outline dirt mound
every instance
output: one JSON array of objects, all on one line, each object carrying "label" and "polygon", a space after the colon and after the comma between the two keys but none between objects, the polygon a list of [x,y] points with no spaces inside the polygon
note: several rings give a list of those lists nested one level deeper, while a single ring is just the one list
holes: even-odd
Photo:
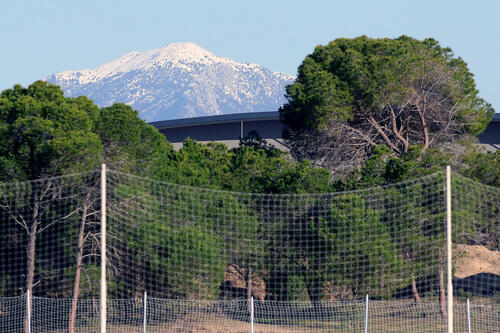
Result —
[{"label": "dirt mound", "polygon": [[500,251],[492,251],[483,246],[477,245],[471,245],[457,244],[455,252],[455,272],[454,276],[462,279],[474,275],[482,273],[490,273],[500,275]]},{"label": "dirt mound", "polygon": [[[222,299],[239,299],[237,298],[246,299],[247,297],[247,281],[246,277],[248,272],[243,268],[233,264],[226,267],[224,278],[224,283],[222,287],[221,286],[222,291],[221,296]],[[254,298],[260,300],[264,300],[266,295],[266,287],[265,283],[263,279],[259,277],[252,277],[251,282],[251,293]]]}]

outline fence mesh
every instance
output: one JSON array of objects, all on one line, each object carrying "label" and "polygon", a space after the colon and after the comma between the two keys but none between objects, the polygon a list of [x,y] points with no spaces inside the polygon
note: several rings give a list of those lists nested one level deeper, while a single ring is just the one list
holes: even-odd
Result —
[{"label": "fence mesh", "polygon": [[[443,292],[445,260],[445,222],[442,177],[438,175],[389,187],[362,191],[308,195],[274,195],[235,193],[187,187],[158,182],[111,171],[108,176],[108,256],[109,278],[108,293],[114,297],[125,298],[140,295],[145,290],[154,297],[187,299],[246,298],[251,295],[262,300],[318,302],[322,300],[359,299],[367,294],[380,299],[413,297],[418,293]],[[412,290],[406,290],[413,280],[419,285]]]},{"label": "fence mesh", "polygon": [[[108,170],[107,177],[107,326],[109,332],[154,332],[243,332],[253,325],[256,332],[360,332],[368,325],[370,332],[446,332],[446,217],[444,172],[389,186],[349,192],[319,194],[279,195],[226,192],[171,184]],[[99,324],[100,226],[99,171],[69,176],[0,185],[0,332],[27,332],[27,312],[31,313],[30,326],[33,332],[97,332]],[[500,328],[500,250],[500,190],[452,174],[454,321],[456,331],[492,332]],[[467,310],[465,303],[468,298],[472,304]],[[366,312],[365,295],[370,299]]]},{"label": "fence mesh", "polygon": [[500,304],[500,189],[480,184],[455,173],[452,178],[452,211],[453,225],[452,229],[453,235],[453,263],[454,271],[453,284],[456,291],[454,296],[463,302],[467,297],[475,302],[483,304],[493,303]]},{"label": "fence mesh", "polygon": [[[368,313],[364,301],[323,301],[320,308],[312,306],[310,302],[295,301],[291,302],[265,301],[254,300],[254,315],[253,326],[255,332],[275,332],[279,333],[306,332],[363,332],[366,324],[369,332],[389,332],[430,333],[447,332],[446,319],[441,316],[439,303],[419,303],[404,301],[369,301]],[[144,299],[110,299],[107,306],[108,316],[107,331],[117,333],[142,332],[208,332],[212,333],[225,332],[229,333],[250,332],[251,322],[249,303],[245,300],[228,300],[200,301],[163,299],[148,297],[144,312]],[[35,297],[32,306],[31,332],[37,333],[48,332],[68,332],[68,315],[72,299]],[[497,332],[500,325],[500,307],[491,305],[476,305],[456,304],[454,308],[454,332]],[[0,332],[20,333],[25,332],[26,295],[0,298]],[[75,332],[89,333],[99,331],[99,305],[97,299],[80,299],[78,305]]]},{"label": "fence mesh", "polygon": [[24,321],[26,317],[26,310],[27,308],[26,297],[20,296],[16,296],[14,297],[0,297],[0,332],[22,332],[24,327]]},{"label": "fence mesh", "polygon": [[32,296],[71,297],[75,291],[75,285],[79,286],[77,293],[82,297],[98,294],[99,290],[95,277],[98,273],[99,253],[99,198],[100,194],[98,190],[99,176],[96,172],[61,177],[49,178],[34,181],[0,184],[0,295],[11,296],[23,294],[29,290]]}]

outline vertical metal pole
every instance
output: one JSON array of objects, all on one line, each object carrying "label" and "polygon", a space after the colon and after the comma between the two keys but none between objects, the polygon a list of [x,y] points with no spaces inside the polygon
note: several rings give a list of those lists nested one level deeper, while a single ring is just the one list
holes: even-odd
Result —
[{"label": "vertical metal pole", "polygon": [[102,163],[101,168],[101,263],[100,296],[100,333],[106,333],[107,314],[106,310],[107,296],[106,273],[106,165]]},{"label": "vertical metal pole", "polygon": [[471,333],[471,325],[470,310],[470,306],[469,299],[467,299],[467,317],[468,329],[468,333]]},{"label": "vertical metal pole", "polygon": [[250,299],[250,333],[254,333],[254,299],[252,296]]},{"label": "vertical metal pole", "polygon": [[448,329],[447,333],[453,333],[453,297],[452,274],[452,225],[451,194],[451,170],[450,166],[446,166],[446,203],[447,233],[447,304],[448,320],[447,325]]},{"label": "vertical metal pole", "polygon": [[243,138],[244,136],[244,124],[242,120],[240,123],[240,137]]},{"label": "vertical metal pole", "polygon": [[144,308],[143,315],[143,333],[146,333],[147,319],[147,294],[145,290],[144,294],[143,307]]},{"label": "vertical metal pole", "polygon": [[369,300],[369,296],[367,293],[365,301],[365,325],[364,332],[367,333],[368,333],[368,318]]},{"label": "vertical metal pole", "polygon": [[27,290],[27,295],[26,293],[27,301],[27,333],[31,333],[31,297],[30,292],[31,291]]}]

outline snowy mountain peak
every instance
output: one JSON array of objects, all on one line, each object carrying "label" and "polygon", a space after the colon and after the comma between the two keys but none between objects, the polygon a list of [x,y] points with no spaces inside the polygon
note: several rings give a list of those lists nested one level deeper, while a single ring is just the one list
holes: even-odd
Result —
[{"label": "snowy mountain peak", "polygon": [[139,110],[142,117],[149,121],[186,117],[244,112],[277,110],[284,102],[285,85],[293,82],[294,77],[268,70],[257,64],[239,63],[227,58],[219,57],[197,45],[189,42],[172,43],[162,48],[138,52],[131,52],[112,61],[92,69],[86,69],[78,71],[64,71],[48,77],[47,81],[60,85],[68,96],[86,95],[102,107],[117,102],[122,102],[130,105]]},{"label": "snowy mountain peak", "polygon": [[[170,44],[162,48],[148,50],[141,52],[131,52],[110,62],[93,69],[87,69],[78,71],[80,74],[78,80],[80,84],[85,84],[98,81],[110,76],[119,75],[127,72],[139,70],[147,70],[153,67],[163,67],[169,64],[180,67],[186,67],[188,63],[212,63],[216,62],[227,63],[236,63],[228,58],[217,57],[212,53],[193,43],[189,42],[179,42]],[[74,76],[75,71],[64,71],[57,74],[62,79],[69,79]]]},{"label": "snowy mountain peak", "polygon": [[158,50],[157,54],[159,58],[164,59],[168,61],[202,61],[207,58],[217,58],[214,54],[191,42],[180,42],[170,44]]}]

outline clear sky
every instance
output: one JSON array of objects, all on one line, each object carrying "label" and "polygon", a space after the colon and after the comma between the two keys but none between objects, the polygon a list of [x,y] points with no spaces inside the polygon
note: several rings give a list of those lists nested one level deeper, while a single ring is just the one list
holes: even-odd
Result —
[{"label": "clear sky", "polygon": [[432,37],[440,41],[441,45],[451,47],[455,53],[466,61],[475,77],[481,96],[500,112],[500,1],[492,0],[441,0],[357,1],[274,0],[227,1],[207,0],[203,1],[103,0],[2,0],[0,8],[1,51],[0,56],[0,90],[11,88],[16,82],[25,85],[62,70],[92,68],[132,51],[141,51],[162,47],[170,43],[188,41],[198,44],[216,55],[228,57],[241,62],[254,62],[272,70],[295,75],[298,66],[307,54],[311,53],[316,45],[323,44],[340,37],[355,37],[360,35],[395,38],[403,34],[420,39]]}]

